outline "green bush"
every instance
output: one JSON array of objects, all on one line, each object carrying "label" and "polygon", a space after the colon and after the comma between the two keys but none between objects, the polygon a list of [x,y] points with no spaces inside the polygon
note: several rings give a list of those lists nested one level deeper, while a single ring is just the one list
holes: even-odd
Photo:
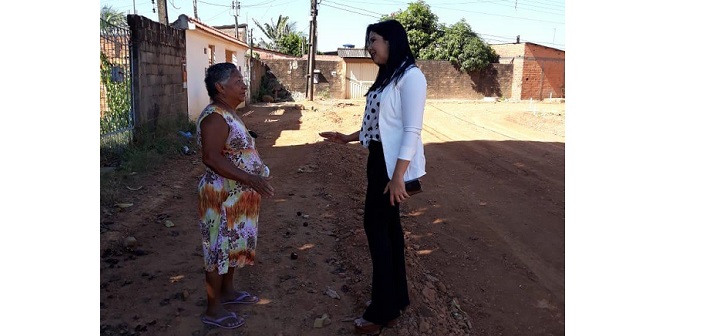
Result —
[{"label": "green bush", "polygon": [[[120,65],[112,64],[105,55],[101,51],[100,79],[106,93],[106,106],[107,110],[102,111],[102,116],[100,120],[100,128],[101,134],[113,132],[132,126],[131,107],[131,93],[129,71],[123,68],[125,65]],[[119,70],[122,70],[125,76],[122,80],[116,80],[113,73]]]}]

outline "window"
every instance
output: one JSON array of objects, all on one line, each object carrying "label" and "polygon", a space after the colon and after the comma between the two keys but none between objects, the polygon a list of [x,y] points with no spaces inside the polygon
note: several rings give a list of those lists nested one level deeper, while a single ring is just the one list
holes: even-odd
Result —
[{"label": "window", "polygon": [[215,46],[213,45],[209,45],[207,54],[209,62],[209,66],[210,66],[216,63],[215,60]]},{"label": "window", "polygon": [[225,54],[225,58],[226,62],[230,62],[238,66],[239,64],[238,65],[237,53],[229,50],[226,50]]}]

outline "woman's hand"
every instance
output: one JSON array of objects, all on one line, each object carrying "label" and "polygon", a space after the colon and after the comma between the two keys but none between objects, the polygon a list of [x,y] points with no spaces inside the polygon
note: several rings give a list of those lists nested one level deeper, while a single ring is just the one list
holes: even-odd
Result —
[{"label": "woman's hand", "polygon": [[264,177],[259,175],[253,174],[249,174],[249,178],[248,185],[261,195],[267,198],[274,196],[274,189],[268,181],[272,179],[272,177]]},{"label": "woman's hand", "polygon": [[347,144],[349,141],[348,136],[339,132],[331,132],[327,131],[329,132],[322,132],[318,134],[324,138],[325,138],[324,141],[337,143],[342,144]]},{"label": "woman's hand", "polygon": [[402,178],[394,178],[394,179],[388,182],[385,188],[383,193],[390,192],[390,202],[391,206],[395,206],[394,202],[401,203],[410,196],[408,194],[405,190],[405,184]]}]

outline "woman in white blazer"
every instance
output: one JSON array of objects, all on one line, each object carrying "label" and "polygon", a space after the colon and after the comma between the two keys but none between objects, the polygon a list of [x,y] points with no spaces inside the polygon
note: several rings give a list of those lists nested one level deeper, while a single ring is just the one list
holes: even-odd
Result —
[{"label": "woman in white blazer", "polygon": [[416,65],[404,27],[395,19],[368,25],[366,33],[366,45],[371,58],[380,67],[376,79],[366,95],[367,103],[361,129],[350,134],[335,132],[323,132],[319,134],[327,141],[343,144],[356,141],[369,149],[367,165],[367,191],[365,203],[364,225],[373,264],[371,301],[362,317],[354,321],[356,331],[365,334],[380,332],[383,327],[391,326],[409,304],[408,288],[405,267],[404,240],[399,213],[399,204],[409,197],[404,182],[419,178],[425,174],[425,160],[421,135],[427,85],[426,78]]}]

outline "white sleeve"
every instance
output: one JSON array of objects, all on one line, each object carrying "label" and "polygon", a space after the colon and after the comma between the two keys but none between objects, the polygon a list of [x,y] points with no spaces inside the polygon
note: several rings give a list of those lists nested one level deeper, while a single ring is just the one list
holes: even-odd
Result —
[{"label": "white sleeve", "polygon": [[424,109],[426,98],[427,82],[422,72],[417,68],[411,68],[407,78],[402,78],[400,85],[400,91],[401,111],[403,123],[403,135],[398,156],[399,159],[410,161],[416,152],[417,146],[422,129]]}]

